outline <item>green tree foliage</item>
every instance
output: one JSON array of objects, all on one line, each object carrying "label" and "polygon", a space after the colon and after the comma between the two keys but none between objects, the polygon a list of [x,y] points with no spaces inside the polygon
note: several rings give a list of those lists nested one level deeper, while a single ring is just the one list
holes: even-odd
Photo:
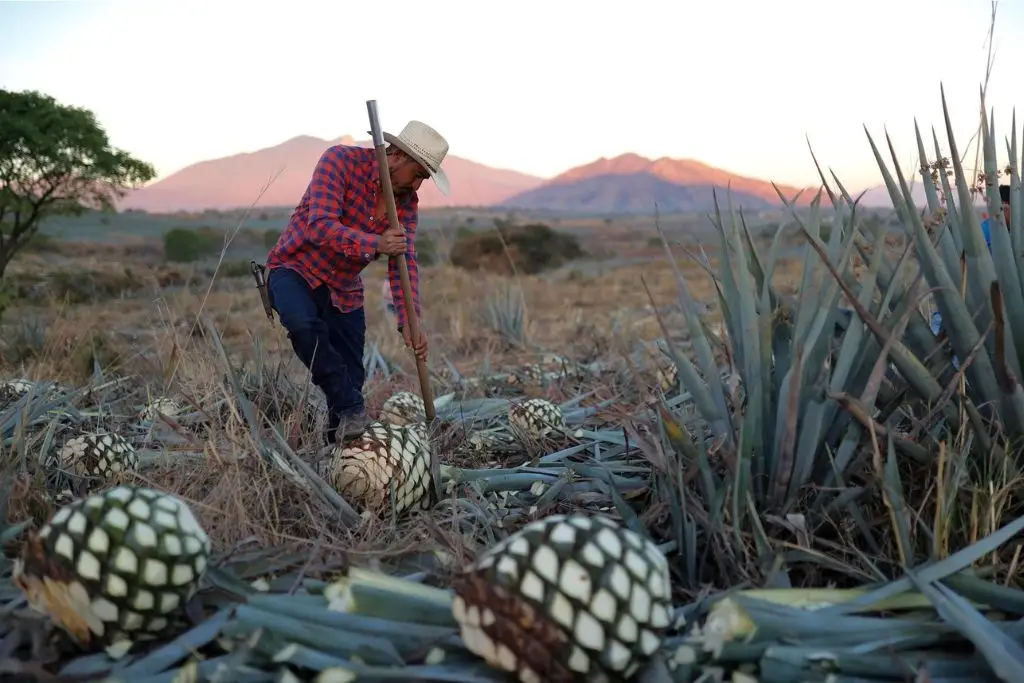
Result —
[{"label": "green tree foliage", "polygon": [[430,237],[423,235],[417,235],[415,242],[415,249],[418,264],[425,267],[435,265],[438,257],[436,244]]},{"label": "green tree foliage", "polygon": [[453,265],[468,270],[487,270],[511,275],[513,263],[517,272],[524,274],[533,274],[558,267],[585,254],[577,239],[571,235],[555,231],[546,224],[536,223],[518,226],[503,220],[495,230],[459,235],[451,249],[450,258]]},{"label": "green tree foliage", "polygon": [[18,92],[0,89],[0,280],[15,254],[29,243],[47,217],[59,215],[76,215],[88,209],[114,210],[114,201],[131,189],[155,177],[154,167],[110,145],[109,139],[93,113],[83,108],[60,104],[54,98],[35,91]]},{"label": "green tree foliage", "polygon": [[164,234],[164,257],[168,262],[188,263],[216,253],[223,243],[223,234],[218,235],[218,231],[208,228],[193,229],[181,228],[175,228]]},{"label": "green tree foliage", "polygon": [[263,231],[263,244],[268,250],[273,248],[276,244],[282,233],[282,231],[277,229],[270,228]]}]

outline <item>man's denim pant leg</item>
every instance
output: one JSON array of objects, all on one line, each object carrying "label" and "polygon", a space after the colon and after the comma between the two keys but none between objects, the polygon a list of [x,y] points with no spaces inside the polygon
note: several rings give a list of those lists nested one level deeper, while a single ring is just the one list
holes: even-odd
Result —
[{"label": "man's denim pant leg", "polygon": [[283,268],[275,268],[268,275],[268,293],[271,304],[287,332],[295,353],[311,372],[313,381],[325,394],[329,412],[329,429],[334,430],[340,422],[339,417],[364,410],[362,390],[365,378],[363,359],[365,340],[365,317],[363,307],[344,314],[333,306],[329,290],[324,285],[312,290],[299,273]]},{"label": "man's denim pant leg", "polygon": [[[942,328],[942,315],[937,311],[932,313],[930,320],[930,329],[934,335],[938,336]],[[959,370],[959,363],[958,359],[954,354],[952,364],[955,369]]]}]

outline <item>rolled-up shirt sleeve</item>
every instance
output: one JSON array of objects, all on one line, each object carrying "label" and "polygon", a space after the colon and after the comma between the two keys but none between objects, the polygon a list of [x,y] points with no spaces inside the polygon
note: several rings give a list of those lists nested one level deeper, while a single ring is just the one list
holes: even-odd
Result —
[{"label": "rolled-up shirt sleeve", "polygon": [[379,235],[371,234],[344,225],[337,219],[341,215],[346,179],[346,159],[340,148],[332,147],[323,154],[314,169],[308,191],[309,217],[307,227],[309,239],[320,246],[331,249],[354,259],[369,260],[376,255],[379,244]]}]

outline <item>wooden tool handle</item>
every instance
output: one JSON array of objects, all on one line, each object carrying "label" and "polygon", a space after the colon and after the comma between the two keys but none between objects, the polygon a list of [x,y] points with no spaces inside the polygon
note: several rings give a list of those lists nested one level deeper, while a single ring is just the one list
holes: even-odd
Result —
[{"label": "wooden tool handle", "polygon": [[[367,107],[378,165],[379,173],[390,226],[404,228],[399,221],[387,160],[386,149],[375,100],[369,100]],[[419,320],[415,309],[414,300],[405,254],[390,257],[396,260],[399,273],[408,326],[412,340],[418,340],[420,332]],[[417,370],[428,423],[432,422],[436,417],[433,394],[425,361],[416,356]]]},{"label": "wooden tool handle", "polygon": [[[377,159],[380,179],[385,200],[388,218],[391,227],[398,227],[404,230],[398,219],[396,203],[387,162],[387,155],[375,100],[368,100],[367,106],[374,146]],[[410,335],[414,342],[419,338],[420,330],[405,254],[394,256],[399,273],[403,298]],[[434,425],[436,418],[434,399],[425,360],[415,357],[428,428]],[[439,454],[434,449],[429,448],[432,485],[431,496],[435,502],[440,501],[442,496]]]}]

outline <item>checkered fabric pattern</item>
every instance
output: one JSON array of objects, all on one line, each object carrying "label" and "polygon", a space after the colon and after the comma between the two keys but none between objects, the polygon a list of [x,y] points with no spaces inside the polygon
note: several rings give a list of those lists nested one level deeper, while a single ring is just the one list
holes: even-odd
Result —
[{"label": "checkered fabric pattern", "polygon": [[[311,180],[287,227],[267,257],[267,269],[288,268],[300,274],[313,289],[324,284],[330,289],[333,304],[343,313],[356,310],[364,305],[364,288],[360,272],[371,262],[381,257],[377,250],[380,235],[390,226],[387,217],[375,218],[375,208],[380,188],[375,150],[338,144],[325,151],[314,170]],[[407,235],[406,258],[416,313],[420,315],[419,279],[415,248],[415,238],[418,219],[418,196],[414,193],[403,197],[396,197],[398,217]],[[389,259],[388,274],[400,330],[408,323],[396,260]]]}]

